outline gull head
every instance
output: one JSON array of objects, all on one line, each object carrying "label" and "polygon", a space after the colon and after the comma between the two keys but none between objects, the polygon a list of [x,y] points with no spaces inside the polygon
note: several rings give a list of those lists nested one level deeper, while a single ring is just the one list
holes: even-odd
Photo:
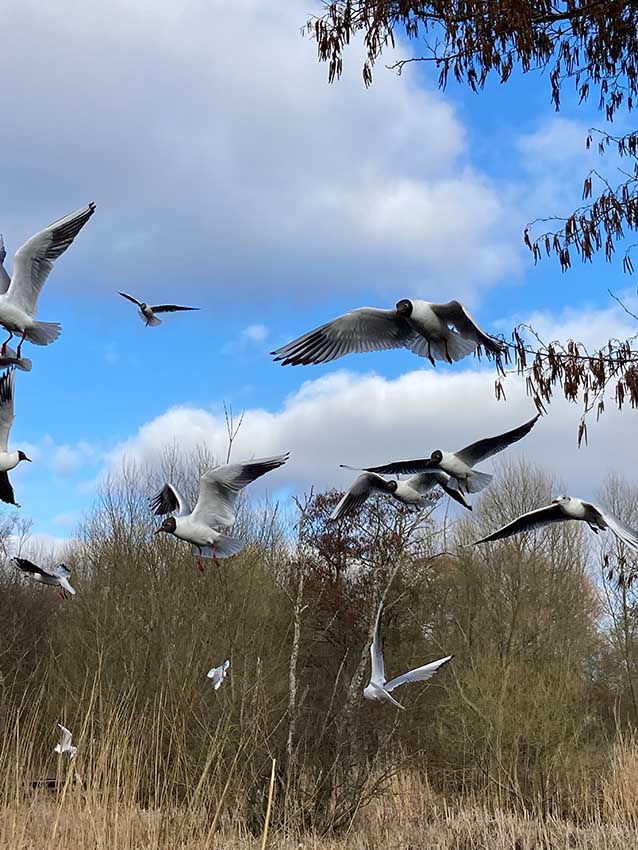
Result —
[{"label": "gull head", "polygon": [[174,534],[176,530],[176,521],[174,517],[170,516],[165,518],[160,527],[153,532],[156,534],[163,532],[171,534]]},{"label": "gull head", "polygon": [[386,482],[386,487],[388,492],[393,493],[397,492],[398,486],[398,482],[395,480],[390,480]]},{"label": "gull head", "polygon": [[564,505],[570,502],[572,498],[568,495],[562,495],[552,500],[552,504]]},{"label": "gull head", "polygon": [[440,464],[443,458],[442,450],[436,450],[431,453],[430,460],[433,464]]},{"label": "gull head", "polygon": [[26,461],[31,462],[31,460],[22,450],[18,451],[18,462],[22,461]]},{"label": "gull head", "polygon": [[412,315],[413,309],[413,305],[411,301],[407,299],[402,299],[396,303],[396,311],[397,315],[403,318],[407,319]]}]

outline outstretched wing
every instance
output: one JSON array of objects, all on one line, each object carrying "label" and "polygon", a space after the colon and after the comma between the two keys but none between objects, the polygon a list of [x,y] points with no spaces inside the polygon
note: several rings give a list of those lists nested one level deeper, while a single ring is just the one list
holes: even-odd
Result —
[{"label": "outstretched wing", "polygon": [[634,550],[638,550],[638,532],[626,525],[611,514],[604,511],[597,506],[590,503],[585,503],[586,507],[590,507],[600,515],[603,521],[615,535],[622,542]]},{"label": "outstretched wing", "polygon": [[191,513],[190,505],[177,489],[172,484],[167,483],[160,492],[150,500],[149,504],[155,515],[163,515],[178,511],[179,516],[185,515]]},{"label": "outstretched wing", "polygon": [[151,309],[154,313],[175,312],[178,311],[196,311],[200,309],[200,308],[182,306],[174,305],[158,305],[156,306],[152,306]]},{"label": "outstretched wing", "polygon": [[119,294],[124,298],[128,300],[136,305],[141,308],[142,304],[142,303],[133,296],[129,294],[122,292],[117,293]]},{"label": "outstretched wing", "polygon": [[13,561],[21,571],[31,574],[38,574],[44,576],[49,576],[48,572],[26,559],[14,556]]},{"label": "outstretched wing", "polygon": [[524,424],[518,427],[500,435],[480,440],[455,453],[456,457],[471,467],[480,462],[500,452],[527,435],[539,419],[540,414],[537,415]]},{"label": "outstretched wing", "polygon": [[503,539],[518,533],[535,529],[553,523],[565,521],[569,519],[561,509],[558,504],[553,504],[548,506],[532,511],[523,515],[489,535],[475,542],[475,545],[482,543]]},{"label": "outstretched wing", "polygon": [[4,267],[4,263],[6,256],[6,251],[3,237],[0,233],[0,293],[5,294],[10,286],[11,279]]},{"label": "outstretched wing", "polygon": [[379,685],[383,687],[385,680],[383,650],[381,634],[381,621],[383,606],[381,601],[377,614],[374,631],[373,641],[370,647],[371,661],[371,682]]},{"label": "outstretched wing", "polygon": [[61,731],[61,749],[64,750],[68,749],[71,745],[72,737],[72,733],[65,727],[61,724],[57,724]]},{"label": "outstretched wing", "polygon": [[506,347],[503,342],[490,336],[483,331],[462,303],[456,300],[441,304],[431,304],[431,308],[436,315],[444,321],[452,325],[464,338],[473,340],[484,347],[487,352],[495,355],[504,353]]},{"label": "outstretched wing", "polygon": [[19,503],[16,502],[13,488],[9,479],[7,472],[0,472],[0,501],[20,507]]},{"label": "outstretched wing", "polygon": [[[430,458],[424,458],[422,459],[416,459],[393,462],[373,467],[363,468],[366,472],[384,475],[414,474],[433,470],[434,464]],[[351,466],[340,464],[340,467],[350,469],[358,469]]]},{"label": "outstretched wing", "polygon": [[351,311],[305,334],[271,353],[275,356],[275,361],[282,361],[282,365],[304,365],[328,362],[350,353],[359,353],[405,347],[416,335],[406,320],[397,315],[395,310],[385,310],[363,307]]},{"label": "outstretched wing", "polygon": [[354,513],[361,508],[369,496],[374,492],[385,492],[385,480],[379,476],[372,473],[366,472],[357,477],[348,490],[334,509],[329,521],[333,522],[341,519]]},{"label": "outstretched wing", "polygon": [[14,412],[15,369],[11,368],[2,374],[0,378],[0,451],[7,451],[10,430],[15,419]]},{"label": "outstretched wing", "polygon": [[222,465],[206,472],[200,479],[199,497],[193,513],[193,519],[208,525],[220,525],[229,526],[234,523],[236,502],[241,490],[261,476],[281,466],[288,460],[289,453],[282,455],[248,461],[240,463]]},{"label": "outstretched wing", "polygon": [[79,232],[95,211],[95,204],[91,203],[85,207],[55,222],[28,240],[18,251],[15,256],[11,283],[6,295],[16,306],[32,316],[35,315],[38,297],[55,260],[70,246]]},{"label": "outstretched wing", "polygon": [[443,666],[453,659],[454,656],[450,655],[410,671],[387,682],[384,687],[386,691],[391,692],[398,687],[406,683],[428,680]]}]

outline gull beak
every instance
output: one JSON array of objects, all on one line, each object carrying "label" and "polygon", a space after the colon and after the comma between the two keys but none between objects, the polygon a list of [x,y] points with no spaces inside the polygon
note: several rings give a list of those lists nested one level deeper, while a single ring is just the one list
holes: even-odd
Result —
[{"label": "gull beak", "polygon": [[29,458],[25,455],[26,456],[22,459],[27,461],[29,462],[32,462],[30,458]]},{"label": "gull beak", "polygon": [[161,526],[152,533],[155,535],[160,533],[163,531],[163,527],[162,528]]}]

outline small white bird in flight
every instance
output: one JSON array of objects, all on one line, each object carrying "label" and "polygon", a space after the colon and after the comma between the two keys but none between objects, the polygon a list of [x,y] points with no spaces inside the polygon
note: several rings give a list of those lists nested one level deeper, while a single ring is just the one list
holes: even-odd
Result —
[{"label": "small white bird in flight", "polygon": [[139,314],[146,327],[162,325],[162,321],[155,315],[158,313],[163,313],[183,311],[198,311],[200,308],[175,305],[159,305],[151,306],[144,302],[141,302],[131,295],[122,292],[118,292],[121,296],[135,304],[139,307]]},{"label": "small white bird in flight", "polygon": [[482,346],[488,356],[498,356],[504,354],[506,347],[504,343],[486,334],[459,301],[454,300],[444,304],[438,304],[416,299],[401,299],[394,309],[388,310],[366,307],[355,309],[313,330],[272,352],[276,361],[282,361],[282,365],[304,365],[328,362],[350,353],[405,348],[420,356],[428,358],[433,366],[436,360],[452,363],[465,357]]},{"label": "small white bird in flight", "polygon": [[0,378],[0,501],[20,507],[16,501],[13,489],[8,476],[8,471],[14,468],[22,461],[32,462],[23,451],[8,451],[8,444],[9,434],[15,418],[14,406],[15,369],[10,369],[2,374]]},{"label": "small white bird in flight", "polygon": [[392,462],[383,465],[365,468],[367,471],[382,474],[409,474],[439,470],[450,476],[449,484],[451,488],[457,487],[463,493],[475,493],[485,488],[492,481],[493,475],[473,470],[474,465],[504,450],[527,435],[539,419],[539,414],[525,424],[500,435],[480,440],[455,453],[438,450],[433,451],[430,458]]},{"label": "small white bird in flight", "polygon": [[61,741],[54,747],[53,751],[59,755],[68,754],[69,758],[73,759],[77,752],[77,748],[71,744],[72,738],[72,733],[65,727],[61,724],[57,724],[61,731]]},{"label": "small white bird in flight", "polygon": [[71,572],[64,564],[60,564],[52,569],[43,568],[38,566],[26,559],[14,556],[13,560],[19,569],[23,572],[31,575],[34,580],[41,583],[62,588],[59,592],[61,597],[65,599],[67,598],[66,594],[75,595],[76,591],[71,585],[68,580],[71,576]]},{"label": "small white bird in flight", "polygon": [[630,528],[615,517],[593,504],[569,495],[562,495],[552,501],[550,505],[534,510],[523,515],[489,535],[475,542],[477,544],[494,541],[506,538],[518,533],[528,531],[554,523],[576,520],[586,522],[595,533],[609,529],[619,540],[634,550],[638,550],[638,532]]},{"label": "small white bird in flight", "polygon": [[234,523],[237,499],[242,489],[261,476],[281,466],[287,461],[289,454],[218,466],[202,475],[200,480],[198,502],[192,510],[186,500],[172,484],[167,483],[159,494],[151,500],[150,505],[156,516],[178,511],[177,517],[168,516],[154,533],[169,533],[193,545],[198,553],[197,565],[199,570],[203,571],[202,557],[211,558],[217,563],[218,559],[234,556],[244,548],[245,541],[222,534],[215,530],[215,526],[229,527]]},{"label": "small white bird in flight", "polygon": [[85,207],[60,219],[29,239],[15,254],[11,279],[3,269],[4,274],[0,274],[0,323],[10,334],[0,350],[0,354],[6,356],[6,345],[16,333],[21,335],[16,358],[21,359],[21,348],[25,338],[36,345],[48,345],[57,339],[62,331],[59,323],[41,322],[35,320],[38,298],[55,260],[70,246],[79,232],[95,211],[95,203],[90,203]]},{"label": "small white bird in flight", "polygon": [[352,514],[361,508],[367,499],[374,493],[388,494],[401,503],[422,508],[434,505],[432,490],[437,484],[452,498],[468,509],[472,509],[461,492],[448,486],[449,476],[438,469],[431,472],[417,474],[404,481],[387,480],[372,472],[365,472],[356,478],[333,511],[329,521],[334,522]]},{"label": "small white bird in flight", "polygon": [[381,619],[383,607],[383,603],[381,603],[378,610],[375,626],[373,641],[370,647],[371,659],[371,676],[368,684],[363,691],[363,697],[369,700],[390,702],[398,708],[405,709],[400,703],[391,696],[391,692],[405,683],[428,680],[444,665],[450,661],[454,656],[450,655],[410,671],[387,682],[385,676],[383,652],[381,634]]},{"label": "small white bird in flight", "polygon": [[207,674],[208,678],[212,679],[212,683],[215,691],[217,691],[221,686],[227,674],[228,669],[230,666],[230,661],[226,660],[221,666],[211,668]]}]

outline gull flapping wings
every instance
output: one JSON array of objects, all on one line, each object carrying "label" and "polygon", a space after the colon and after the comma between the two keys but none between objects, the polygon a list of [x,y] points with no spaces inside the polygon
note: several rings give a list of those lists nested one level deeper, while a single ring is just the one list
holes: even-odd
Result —
[{"label": "gull flapping wings", "polygon": [[155,313],[173,312],[180,311],[196,311],[201,308],[183,306],[175,305],[158,305],[156,306],[151,306],[151,310]]},{"label": "gull flapping wings", "polygon": [[11,283],[7,292],[7,298],[31,316],[35,315],[38,297],[55,260],[67,249],[95,211],[95,203],[90,203],[85,207],[60,219],[29,239],[15,254]]},{"label": "gull flapping wings", "polygon": [[163,515],[178,511],[178,516],[186,515],[191,513],[191,509],[187,501],[177,489],[172,484],[166,483],[160,493],[150,500],[150,506],[155,515]]},{"label": "gull flapping wings", "polygon": [[374,493],[388,493],[387,482],[380,476],[370,472],[366,472],[357,477],[335,508],[330,518],[330,522],[334,522],[352,514],[361,508],[370,495]]},{"label": "gull flapping wings", "polygon": [[211,668],[207,674],[207,677],[212,679],[214,690],[218,690],[227,674],[228,669],[230,666],[230,660],[227,659],[223,664],[217,667]]},{"label": "gull flapping wings", "polygon": [[4,261],[6,257],[6,250],[2,234],[0,234],[0,293],[2,294],[6,293],[12,280],[4,267]]},{"label": "gull flapping wings", "polygon": [[389,692],[406,683],[428,680],[443,666],[451,661],[455,656],[451,655],[414,669],[391,680],[384,685],[385,690]]},{"label": "gull flapping wings", "polygon": [[289,453],[281,455],[237,463],[221,465],[205,473],[200,480],[199,497],[192,515],[194,521],[202,522],[207,525],[218,525],[229,526],[234,523],[237,498],[241,490],[261,476],[285,464],[289,457]]},{"label": "gull flapping wings", "polygon": [[569,519],[558,504],[552,504],[527,513],[521,516],[485,537],[475,541],[475,545],[481,543],[494,541],[506,538],[520,532],[527,531],[555,523],[565,521]]},{"label": "gull flapping wings", "polygon": [[490,336],[483,331],[464,305],[455,300],[442,304],[431,304],[431,309],[442,320],[452,325],[463,337],[472,339],[484,347],[487,353],[495,355],[503,354],[507,348],[503,342]]},{"label": "gull flapping wings", "polygon": [[328,362],[350,353],[360,353],[373,351],[395,349],[409,346],[415,336],[415,332],[406,320],[396,314],[396,310],[388,310],[366,307],[362,307],[351,311],[313,330],[272,352],[276,361],[282,361],[282,365],[304,365]]},{"label": "gull flapping wings", "polygon": [[133,296],[129,294],[122,292],[117,293],[119,294],[124,298],[135,304],[139,307],[141,308],[142,306],[142,302],[141,302]]},{"label": "gull flapping wings", "polygon": [[540,417],[539,413],[532,419],[520,426],[500,435],[479,440],[455,453],[456,457],[471,467],[480,462],[502,451],[528,434]]}]

